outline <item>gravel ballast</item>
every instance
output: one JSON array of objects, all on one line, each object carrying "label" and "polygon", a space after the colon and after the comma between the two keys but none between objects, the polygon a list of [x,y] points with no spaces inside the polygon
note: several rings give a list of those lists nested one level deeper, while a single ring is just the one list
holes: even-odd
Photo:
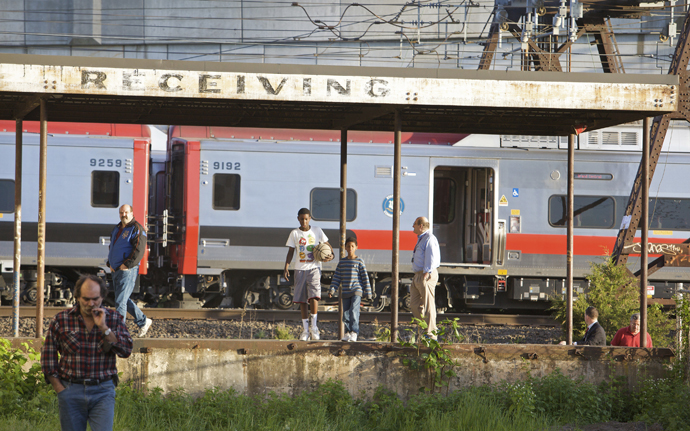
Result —
[{"label": "gravel ballast", "polygon": [[[154,320],[145,338],[211,339],[297,339],[302,331],[302,323],[294,321],[280,321],[270,322],[253,320],[249,312],[247,318],[241,321],[217,320]],[[464,343],[495,344],[556,344],[561,338],[561,328],[516,326],[484,326],[462,325],[459,330]],[[377,323],[360,323],[359,341],[375,341],[377,332],[390,328],[390,321]],[[318,322],[322,340],[336,340],[338,333],[338,322]],[[35,318],[20,318],[19,337],[35,337]],[[0,318],[0,337],[12,337],[12,318]],[[140,329],[128,318],[127,323],[131,334],[136,337]],[[402,336],[408,334],[407,329],[413,326],[401,323],[399,332]],[[47,330],[51,319],[44,319],[44,335]]]}]

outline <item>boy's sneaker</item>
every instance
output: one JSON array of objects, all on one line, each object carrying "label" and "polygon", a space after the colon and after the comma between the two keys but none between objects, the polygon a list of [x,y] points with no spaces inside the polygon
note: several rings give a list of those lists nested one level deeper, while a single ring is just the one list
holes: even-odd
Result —
[{"label": "boy's sneaker", "polygon": [[138,337],[140,338],[144,337],[147,333],[152,324],[152,320],[150,318],[146,318],[145,325],[141,327]]},{"label": "boy's sneaker", "polygon": [[350,337],[348,341],[352,342],[356,342],[357,340],[358,334],[354,332],[349,333]]},{"label": "boy's sneaker", "polygon": [[320,340],[320,336],[319,332],[318,327],[314,326],[311,326],[310,329],[311,339],[312,341],[316,341]]},{"label": "boy's sneaker", "polygon": [[348,332],[346,332],[341,340],[341,341],[346,342],[350,341],[350,333]]},{"label": "boy's sneaker", "polygon": [[306,330],[304,330],[300,336],[299,339],[301,341],[307,341],[309,337],[309,332]]}]

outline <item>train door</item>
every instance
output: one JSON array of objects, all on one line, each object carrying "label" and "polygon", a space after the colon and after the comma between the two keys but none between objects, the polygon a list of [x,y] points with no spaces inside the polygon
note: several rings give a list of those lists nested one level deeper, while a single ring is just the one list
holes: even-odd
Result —
[{"label": "train door", "polygon": [[437,166],[434,170],[433,199],[433,230],[439,241],[442,265],[454,265],[463,264],[488,265],[492,263],[493,215],[493,199],[494,172],[493,168],[479,167]]}]

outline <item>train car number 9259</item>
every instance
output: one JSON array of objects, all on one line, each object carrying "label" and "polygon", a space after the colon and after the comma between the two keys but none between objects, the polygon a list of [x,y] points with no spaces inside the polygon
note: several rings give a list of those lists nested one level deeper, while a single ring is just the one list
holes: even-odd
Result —
[{"label": "train car number 9259", "polygon": [[116,167],[118,168],[124,166],[124,161],[121,159],[101,159],[91,158],[90,161],[90,166],[95,167]]},{"label": "train car number 9259", "polygon": [[213,162],[213,169],[216,170],[223,170],[228,171],[232,170],[239,171],[241,166],[239,162]]}]

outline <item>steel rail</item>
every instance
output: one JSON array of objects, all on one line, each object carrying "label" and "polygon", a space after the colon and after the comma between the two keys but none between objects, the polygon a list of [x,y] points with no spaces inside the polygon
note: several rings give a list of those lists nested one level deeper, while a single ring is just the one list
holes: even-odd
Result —
[{"label": "steel rail", "polygon": [[[250,321],[254,320],[267,321],[300,321],[300,314],[298,310],[255,310],[233,309],[185,309],[147,308],[143,310],[147,316],[153,319],[215,320],[241,320]],[[498,326],[535,326],[556,327],[560,326],[551,316],[519,315],[484,314],[444,313],[437,316],[438,321],[457,318],[459,323],[465,325]],[[391,321],[391,312],[361,312],[360,317],[360,323],[370,323],[379,322],[382,326]],[[333,322],[339,319],[338,311],[319,311],[319,320]],[[66,309],[62,307],[44,307],[44,318],[51,318],[59,312]],[[30,317],[35,316],[35,307],[20,307],[20,317]],[[0,309],[0,317],[12,317],[13,307],[3,305]],[[401,322],[409,322],[412,318],[412,313],[399,313]]]}]

